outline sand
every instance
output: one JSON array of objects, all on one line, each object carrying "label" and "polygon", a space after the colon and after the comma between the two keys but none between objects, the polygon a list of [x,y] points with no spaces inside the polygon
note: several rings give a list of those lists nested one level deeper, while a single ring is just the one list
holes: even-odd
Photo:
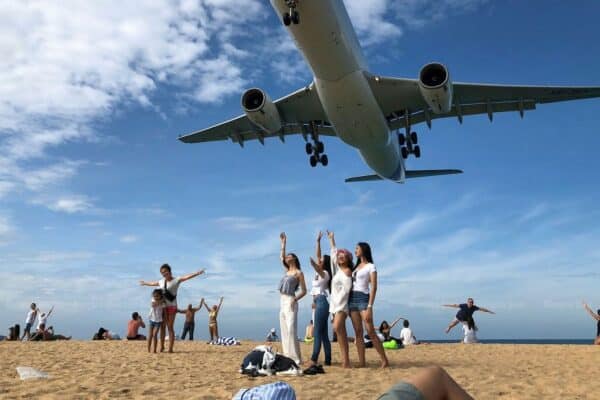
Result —
[{"label": "sand", "polygon": [[[71,341],[67,342],[42,342],[30,343],[0,342],[0,399],[38,398],[43,399],[88,398],[111,399],[163,398],[174,399],[229,399],[241,388],[279,380],[289,382],[296,391],[298,399],[372,399],[396,382],[415,373],[421,367],[436,364],[443,366],[463,387],[477,399],[531,399],[550,398],[573,399],[600,399],[598,376],[600,369],[600,346],[554,345],[482,345],[438,344],[412,347],[387,352],[392,368],[380,371],[378,356],[372,348],[367,350],[368,368],[345,370],[339,366],[338,346],[334,344],[334,365],[326,369],[326,374],[296,377],[267,377],[249,378],[238,373],[240,363],[246,353],[259,343],[245,342],[242,346],[230,347],[211,346],[201,342],[176,342],[175,354],[147,354],[145,343],[120,341]],[[30,366],[50,373],[50,379],[20,381],[16,371],[16,366]],[[305,357],[310,354],[311,347],[303,343],[302,352]],[[351,347],[351,360],[356,363],[356,350]]]}]

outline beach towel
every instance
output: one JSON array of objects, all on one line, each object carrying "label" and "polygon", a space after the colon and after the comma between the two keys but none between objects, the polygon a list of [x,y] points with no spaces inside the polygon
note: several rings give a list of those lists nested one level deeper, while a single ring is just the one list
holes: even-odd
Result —
[{"label": "beach towel", "polygon": [[232,400],[296,400],[296,396],[292,387],[288,384],[284,382],[275,382],[268,384],[262,385],[246,389],[241,389],[233,396]]},{"label": "beach towel", "polygon": [[21,380],[34,379],[38,378],[45,379],[49,378],[49,377],[48,373],[26,366],[20,366],[16,368],[17,372],[18,373]]},{"label": "beach towel", "polygon": [[241,343],[234,337],[220,337],[215,341],[213,341],[209,344],[216,345],[229,346],[240,345]]}]

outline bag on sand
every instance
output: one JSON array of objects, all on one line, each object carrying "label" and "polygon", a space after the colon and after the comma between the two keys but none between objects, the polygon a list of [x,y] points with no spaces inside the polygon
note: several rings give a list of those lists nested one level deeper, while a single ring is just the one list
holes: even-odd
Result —
[{"label": "bag on sand", "polygon": [[262,385],[246,389],[241,389],[233,396],[232,400],[296,400],[296,396],[293,388],[288,384],[284,382],[275,382],[268,384]]},{"label": "bag on sand", "polygon": [[391,339],[393,340],[386,341],[382,344],[385,349],[398,349],[399,347],[396,341],[397,340]]}]

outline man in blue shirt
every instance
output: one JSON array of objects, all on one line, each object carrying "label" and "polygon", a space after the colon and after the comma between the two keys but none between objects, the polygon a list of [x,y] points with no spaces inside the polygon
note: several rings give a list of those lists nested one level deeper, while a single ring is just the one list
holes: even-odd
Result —
[{"label": "man in blue shirt", "polygon": [[474,312],[480,310],[478,311],[486,312],[491,314],[495,314],[495,313],[483,307],[479,307],[474,304],[474,300],[471,298],[467,298],[467,303],[457,304],[448,304],[442,305],[446,307],[459,308],[459,310],[456,315],[456,316],[447,328],[445,332],[449,333],[451,329],[459,323],[465,323],[469,317],[472,317]]}]

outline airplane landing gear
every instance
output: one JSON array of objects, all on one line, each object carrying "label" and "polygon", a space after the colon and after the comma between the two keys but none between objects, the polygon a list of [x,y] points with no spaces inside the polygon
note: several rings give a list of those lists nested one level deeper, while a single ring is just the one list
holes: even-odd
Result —
[{"label": "airplane landing gear", "polygon": [[309,156],[309,162],[312,167],[316,167],[317,164],[320,163],[324,166],[328,166],[328,158],[326,154],[324,154],[324,143],[319,140],[316,122],[312,121],[309,125],[311,142],[307,142],[305,146],[305,150]]},{"label": "airplane landing gear", "polygon": [[288,26],[292,24],[292,23],[296,25],[299,24],[300,20],[299,14],[297,10],[296,9],[298,0],[285,0],[286,4],[289,8],[289,12],[287,12],[282,15],[282,19],[285,26]]},{"label": "airplane landing gear", "polygon": [[420,158],[421,154],[420,147],[417,145],[418,141],[418,136],[416,132],[411,132],[411,127],[409,117],[409,113],[407,109],[404,114],[405,118],[406,134],[398,134],[398,139],[402,156],[405,160],[410,154],[414,154],[415,158]]}]

